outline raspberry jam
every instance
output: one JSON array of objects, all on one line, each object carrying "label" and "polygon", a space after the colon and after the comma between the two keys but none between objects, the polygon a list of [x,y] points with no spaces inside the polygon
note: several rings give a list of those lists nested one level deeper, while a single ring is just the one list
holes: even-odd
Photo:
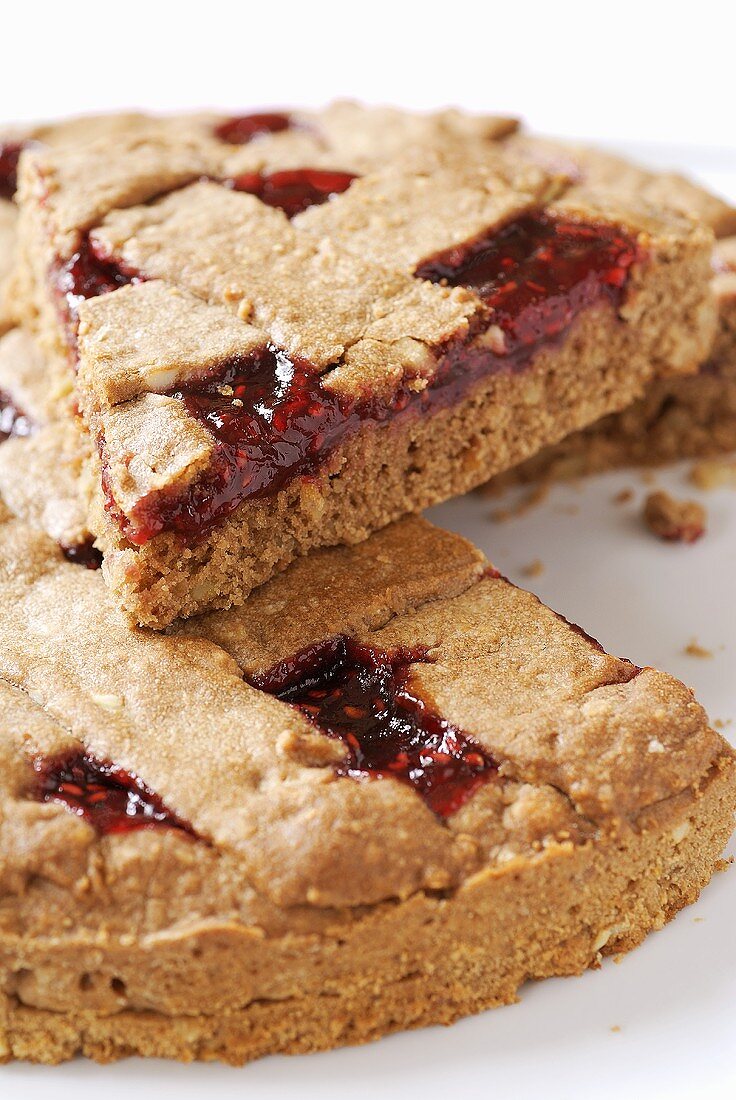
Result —
[{"label": "raspberry jam", "polygon": [[84,542],[73,544],[60,544],[60,547],[66,559],[71,562],[85,567],[91,570],[97,570],[101,567],[103,556],[101,552],[95,548],[93,538],[89,537]]},{"label": "raspberry jam", "polygon": [[20,155],[24,147],[24,143],[16,142],[0,142],[0,197],[12,201],[17,188],[17,172]]},{"label": "raspberry jam", "polygon": [[637,241],[617,227],[604,224],[588,224],[537,213],[522,216],[492,233],[439,254],[421,263],[415,271],[416,277],[452,286],[466,286],[475,290],[491,309],[491,323],[500,328],[498,346],[492,348],[498,357],[510,359],[515,369],[525,366],[536,348],[561,336],[580,312],[602,298],[617,306],[622,302],[631,267],[645,257]]},{"label": "raspberry jam", "polygon": [[224,185],[234,190],[254,194],[267,205],[281,209],[290,218],[314,205],[321,205],[333,196],[345,192],[356,177],[350,173],[338,171],[304,168],[273,172],[269,174],[257,173],[246,173],[223,181]]},{"label": "raspberry jam", "polygon": [[79,752],[52,758],[37,757],[33,764],[38,778],[37,795],[42,802],[61,802],[72,812],[85,819],[103,835],[124,833],[138,829],[156,826],[181,830],[193,835],[193,830],[166,807],[160,797],[145,786],[140,779],[108,763],[100,761],[88,754]]},{"label": "raspberry jam", "polygon": [[15,403],[8,393],[0,390],[0,443],[5,441],[11,437],[27,437],[35,431],[35,424]]},{"label": "raspberry jam", "polygon": [[[270,346],[251,355],[232,359],[211,378],[194,382],[171,393],[183,400],[190,414],[209,429],[216,444],[208,470],[184,492],[151,494],[143,499],[129,516],[117,516],[124,534],[131,542],[142,544],[163,530],[175,531],[188,541],[195,541],[232,512],[246,498],[259,498],[278,491],[296,475],[312,473],[352,423],[351,411],[337,397],[322,387],[317,373],[307,364],[291,358]],[[116,513],[104,472],[103,479],[111,512]]]},{"label": "raspberry jam", "polygon": [[92,240],[86,235],[76,252],[65,262],[59,265],[55,273],[55,288],[60,300],[62,312],[68,325],[76,326],[79,305],[85,300],[108,293],[128,284],[145,281],[141,275],[118,260],[106,258],[97,251]]},{"label": "raspberry jam", "polygon": [[342,636],[308,648],[253,681],[256,686],[295,706],[324,733],[343,742],[348,751],[346,762],[337,769],[338,774],[353,777],[394,778],[413,787],[435,814],[444,819],[460,809],[481,786],[497,773],[497,765],[481,745],[428,708],[410,689],[411,664],[428,660],[424,649],[383,652]]},{"label": "raspberry jam", "polygon": [[214,131],[216,137],[229,144],[238,145],[246,144],[255,138],[274,133],[282,132],[295,127],[290,116],[282,113],[258,113],[249,115],[229,118],[217,126]]}]

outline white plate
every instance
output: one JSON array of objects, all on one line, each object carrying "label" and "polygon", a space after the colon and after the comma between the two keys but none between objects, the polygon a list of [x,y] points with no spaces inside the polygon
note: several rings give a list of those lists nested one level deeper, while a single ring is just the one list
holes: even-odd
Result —
[{"label": "white plate", "polygon": [[[111,1100],[147,1100],[256,1097],[260,1100],[337,1100],[400,1096],[405,1100],[446,1100],[447,1096],[606,1100],[646,1098],[732,1100],[736,1095],[736,953],[732,950],[736,900],[736,869],[717,876],[698,902],[618,964],[608,960],[600,971],[524,987],[519,1004],[466,1020],[451,1027],[401,1034],[366,1047],[293,1058],[269,1058],[242,1069],[133,1060],[104,1068],[80,1060],[54,1069],[17,1065],[0,1068],[0,1096],[9,1100],[76,1100],[85,1095]],[[708,534],[695,546],[663,545],[644,530],[639,516],[642,496],[650,489],[635,471],[554,488],[547,500],[524,515],[500,525],[489,518],[497,503],[474,494],[432,510],[430,518],[471,538],[513,580],[536,591],[543,600],[594,635],[612,652],[670,671],[692,686],[714,719],[734,722],[724,732],[736,740],[736,492],[728,489],[701,495],[709,514]],[[680,163],[723,192],[736,196],[736,159],[708,151],[637,148],[638,157],[657,163]],[[657,483],[676,492],[698,495],[686,482],[687,464],[657,474]],[[714,653],[710,659],[690,657],[683,650],[692,638]],[[627,486],[635,489],[635,499],[626,506],[612,503],[613,494]],[[545,564],[544,572],[530,581],[521,570],[537,558]]]}]

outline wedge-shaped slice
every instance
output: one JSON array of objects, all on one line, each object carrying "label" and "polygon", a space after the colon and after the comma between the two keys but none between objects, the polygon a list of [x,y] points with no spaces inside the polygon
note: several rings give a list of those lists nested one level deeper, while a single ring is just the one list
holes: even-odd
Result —
[{"label": "wedge-shaped slice", "polygon": [[130,1054],[240,1062],[271,1052],[315,1050],[375,1038],[391,1030],[442,1022],[513,1000],[525,979],[578,973],[608,952],[625,952],[694,899],[711,876],[731,829],[736,788],[733,756],[684,685],[665,675],[607,655],[586,635],[498,576],[466,541],[415,519],[385,528],[358,547],[317,551],[258,590],[243,607],[190,622],[183,633],[164,635],[129,628],[120,617],[99,574],[68,563],[47,536],[5,513],[0,528],[0,991],[0,1057],[56,1062],[80,1052],[104,1061]]},{"label": "wedge-shaped slice", "polygon": [[708,283],[712,234],[665,203],[613,200],[514,144],[503,120],[469,120],[452,112],[426,118],[340,106],[295,125],[286,116],[168,129],[84,145],[82,150],[25,154],[21,164],[21,267],[28,277],[24,307],[63,370],[67,358],[78,371],[75,388],[88,430],[98,447],[90,523],[105,558],[104,574],[118,602],[134,621],[159,628],[196,612],[243,603],[249,592],[299,555],[319,546],[355,543],[391,521],[474,486],[601,416],[630,404],[654,376],[692,371],[710,347],[716,317]]}]

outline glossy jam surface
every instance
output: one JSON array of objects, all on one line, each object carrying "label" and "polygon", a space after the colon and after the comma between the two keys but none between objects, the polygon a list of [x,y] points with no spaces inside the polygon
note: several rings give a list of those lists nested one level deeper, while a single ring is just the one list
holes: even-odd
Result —
[{"label": "glossy jam surface", "polygon": [[44,802],[61,802],[72,812],[84,818],[103,835],[128,832],[137,829],[157,826],[181,830],[191,834],[191,827],[181,820],[167,808],[160,797],[149,789],[137,777],[82,752],[53,758],[38,757],[34,762],[37,779],[37,797]]},{"label": "glossy jam surface", "polygon": [[131,283],[143,281],[143,277],[137,272],[128,268],[118,260],[106,258],[98,252],[89,237],[85,236],[76,252],[64,263],[59,266],[55,274],[55,287],[60,299],[63,313],[67,322],[76,325],[79,305],[87,299],[111,292]]},{"label": "glossy jam surface", "polygon": [[93,540],[91,537],[82,542],[68,545],[64,544],[60,544],[61,549],[66,559],[71,562],[85,567],[91,570],[96,570],[101,567],[103,556],[101,552],[95,548]]},{"label": "glossy jam surface", "polygon": [[251,356],[233,359],[213,377],[172,392],[183,400],[190,414],[208,428],[216,444],[209,468],[186,492],[161,493],[144,498],[130,517],[117,517],[128,539],[140,545],[163,530],[174,530],[188,540],[197,540],[230,513],[246,498],[260,498],[280,489],[296,475],[312,473],[351,423],[351,414],[338,397],[324,388],[312,367],[273,348],[265,348]]},{"label": "glossy jam surface", "polygon": [[343,742],[349,754],[337,773],[355,778],[367,777],[394,778],[412,787],[436,815],[445,818],[459,810],[478,789],[498,772],[492,758],[477,742],[431,710],[411,690],[411,665],[427,660],[426,650],[400,650],[390,654],[345,638],[336,638],[303,651],[254,682],[297,708],[324,733]]},{"label": "glossy jam surface", "polygon": [[14,197],[17,187],[17,171],[20,155],[24,147],[24,143],[14,142],[0,142],[0,198],[10,200]]},{"label": "glossy jam surface", "polygon": [[11,437],[25,437],[31,435],[35,430],[35,424],[15,403],[11,396],[4,391],[0,390],[0,443],[5,441]]},{"label": "glossy jam surface", "polygon": [[223,181],[225,186],[235,190],[254,194],[267,205],[281,209],[290,218],[314,205],[321,205],[335,195],[345,192],[356,177],[351,173],[305,168],[269,173],[246,173]]},{"label": "glossy jam surface", "polygon": [[245,144],[258,137],[287,130],[293,128],[292,118],[288,114],[280,113],[257,113],[248,115],[229,118],[215,128],[215,135],[221,140],[230,144],[239,145]]},{"label": "glossy jam surface", "polygon": [[449,285],[472,287],[492,310],[491,323],[501,330],[492,351],[501,359],[508,359],[516,367],[524,366],[538,346],[561,336],[580,312],[602,298],[617,306],[622,301],[631,266],[644,258],[638,243],[619,228],[604,224],[587,224],[536,213],[522,216],[490,235],[448,250],[421,263],[414,273],[420,278]]}]

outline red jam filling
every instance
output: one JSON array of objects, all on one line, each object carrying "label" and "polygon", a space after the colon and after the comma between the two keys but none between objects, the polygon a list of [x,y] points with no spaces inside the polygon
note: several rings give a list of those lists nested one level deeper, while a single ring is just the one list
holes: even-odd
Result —
[{"label": "red jam filling", "polygon": [[255,685],[298,707],[300,711],[324,733],[343,742],[348,751],[346,762],[337,769],[338,774],[353,777],[393,778],[412,786],[437,816],[445,818],[459,810],[479,788],[497,773],[497,765],[480,744],[431,710],[410,690],[411,664],[428,660],[424,648],[387,653],[341,637],[308,648],[254,681]]},{"label": "red jam filling", "polygon": [[[183,400],[190,414],[211,431],[216,446],[208,470],[184,492],[152,494],[142,500],[129,517],[117,515],[125,536],[140,545],[164,530],[173,530],[189,541],[198,539],[228,515],[247,497],[259,498],[279,490],[296,475],[313,473],[351,424],[351,414],[337,396],[324,389],[312,366],[269,347],[246,357],[231,360],[213,376],[172,392]],[[115,513],[112,497],[103,474],[110,510]]]},{"label": "red jam filling", "polygon": [[[313,476],[337,446],[364,423],[382,424],[400,415],[423,416],[459,401],[475,381],[499,371],[522,371],[540,347],[559,341],[580,312],[600,300],[616,307],[623,299],[631,266],[644,257],[637,243],[614,226],[577,223],[538,213],[525,215],[493,233],[431,258],[417,268],[416,276],[433,281],[473,287],[489,306],[485,334],[476,327],[469,340],[453,340],[435,350],[438,364],[430,385],[416,392],[407,376],[391,400],[340,398],[325,386],[315,368],[272,347],[221,365],[210,377],[172,392],[185,401],[190,414],[204,424],[214,439],[214,455],[209,469],[187,488],[153,494],[141,501],[130,515],[123,516],[116,509],[107,473],[102,473],[109,509],[130,541],[141,545],[164,530],[174,531],[190,544],[196,543],[246,499],[275,493],[296,476]],[[97,253],[88,241],[64,268],[59,284],[72,317],[80,299],[110,290],[143,277]]]},{"label": "red jam filling", "polygon": [[101,567],[103,556],[101,552],[95,548],[94,541],[91,537],[80,543],[72,544],[60,544],[60,547],[66,559],[71,562],[85,567],[91,570],[97,570]]},{"label": "red jam filling", "polygon": [[106,762],[100,761],[88,754],[79,752],[52,758],[38,757],[33,764],[38,778],[37,795],[42,802],[61,802],[72,812],[85,819],[103,835],[123,833],[153,826],[177,829],[192,834],[192,829],[167,808],[160,797],[144,785],[140,779]]},{"label": "red jam filling", "polygon": [[19,142],[0,142],[0,197],[12,201],[17,188],[17,172],[20,155],[25,145]]},{"label": "red jam filling", "polygon": [[471,287],[492,309],[490,321],[502,331],[494,351],[498,357],[514,360],[515,367],[525,366],[535,348],[562,335],[580,312],[602,298],[617,306],[622,302],[631,266],[644,258],[639,243],[617,227],[604,224],[588,224],[554,217],[538,212],[522,216],[490,234],[439,254],[421,263],[415,272],[417,277],[446,285]]},{"label": "red jam filling", "polygon": [[85,236],[76,252],[64,263],[59,266],[55,274],[55,287],[61,301],[62,312],[67,324],[75,328],[80,304],[85,300],[108,293],[128,284],[145,281],[137,271],[125,266],[121,261],[103,256],[89,237]]},{"label": "red jam filling", "polygon": [[304,168],[279,171],[268,174],[258,173],[246,173],[223,181],[224,185],[234,190],[253,194],[266,204],[281,209],[290,218],[314,205],[321,205],[335,195],[345,192],[357,176],[346,172]]},{"label": "red jam filling", "polygon": [[294,127],[291,116],[281,113],[258,113],[249,115],[230,118],[218,125],[214,131],[217,138],[229,144],[238,145],[246,144],[255,138],[274,133],[285,131]]},{"label": "red jam filling", "polygon": [[454,403],[466,390],[469,380],[485,373],[485,359],[468,364],[460,357],[445,356],[434,384],[418,395],[404,385],[395,394],[392,402],[346,400],[325,387],[315,369],[306,361],[291,358],[284,352],[270,346],[246,357],[237,358],[218,368],[215,375],[170,392],[184,401],[190,415],[204,425],[213,436],[214,450],[207,470],[183,491],[178,487],[146,496],[125,516],[116,507],[104,452],[104,438],[99,441],[103,466],[102,481],[109,513],[115,518],[126,538],[140,546],[165,530],[175,532],[190,545],[195,545],[247,499],[265,497],[281,490],[297,476],[315,476],[336,446],[366,422],[380,424],[402,413],[429,412]]},{"label": "red jam filling", "polygon": [[32,434],[36,427],[32,420],[19,408],[8,394],[0,389],[0,443],[5,441],[11,437],[26,437]]}]

